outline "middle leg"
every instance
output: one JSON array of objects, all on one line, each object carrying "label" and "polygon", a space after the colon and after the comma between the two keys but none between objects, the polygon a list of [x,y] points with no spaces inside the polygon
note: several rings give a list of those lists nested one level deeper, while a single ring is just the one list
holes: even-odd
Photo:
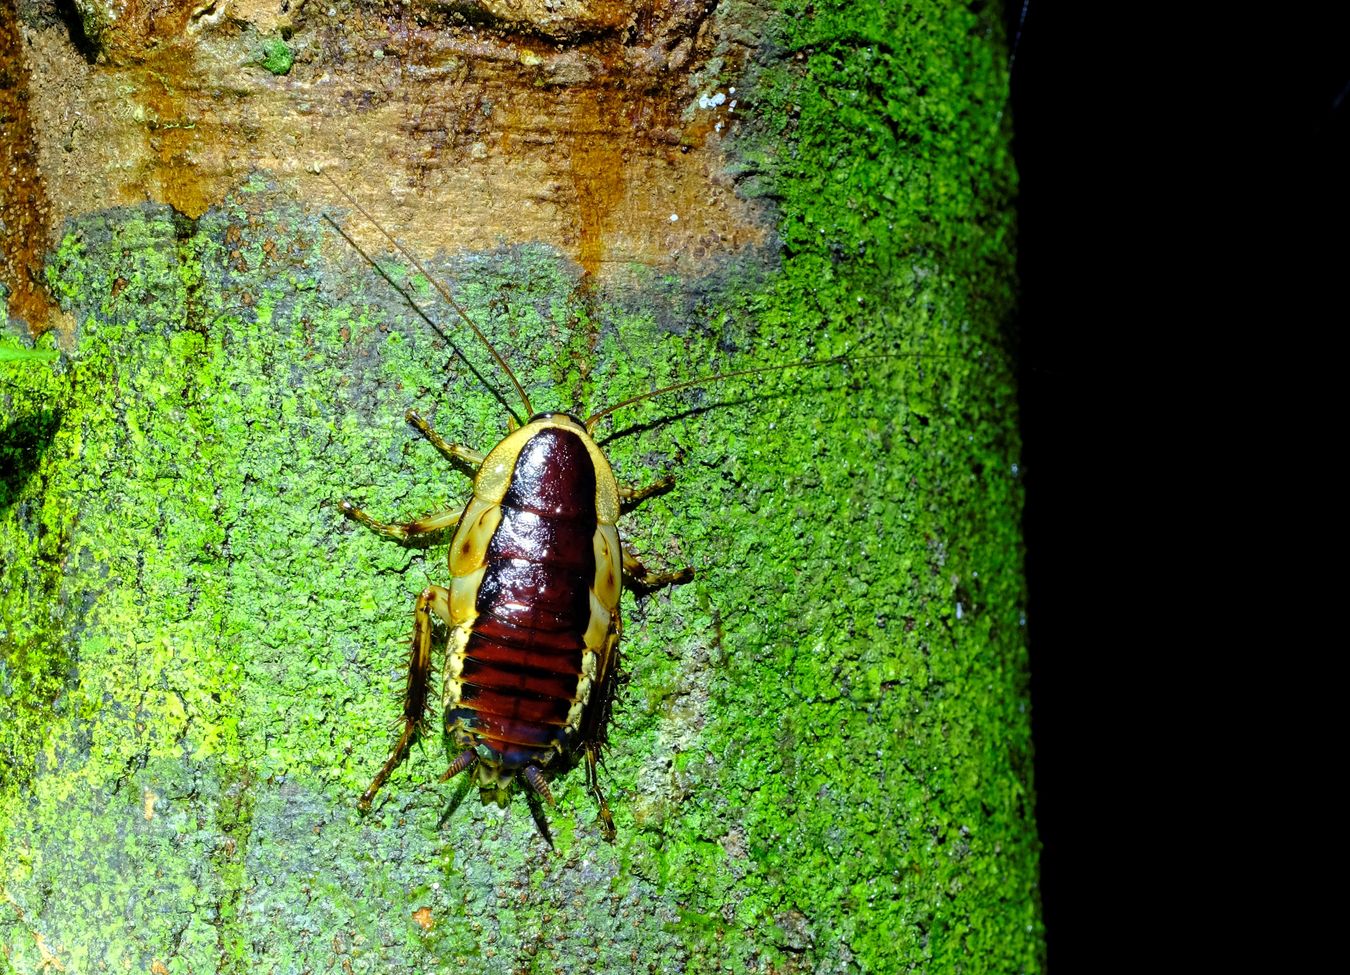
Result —
[{"label": "middle leg", "polygon": [[673,584],[689,582],[695,575],[692,565],[673,572],[654,572],[642,563],[626,542],[621,542],[623,559],[623,581],[630,589],[639,588],[646,590],[654,590]]}]

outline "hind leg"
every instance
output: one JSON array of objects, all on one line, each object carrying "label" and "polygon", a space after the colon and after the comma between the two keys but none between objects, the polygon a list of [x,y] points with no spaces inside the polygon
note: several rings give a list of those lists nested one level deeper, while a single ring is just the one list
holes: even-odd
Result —
[{"label": "hind leg", "polygon": [[593,743],[587,743],[585,750],[588,786],[598,803],[602,834],[607,841],[613,842],[617,832],[610,808],[600,788],[597,771],[597,761],[599,746]]},{"label": "hind leg", "polygon": [[419,595],[414,609],[414,627],[404,700],[402,734],[383,766],[358,802],[358,808],[368,810],[374,796],[392,772],[406,757],[425,715],[431,665],[431,612],[450,626],[450,591],[444,587],[430,586]]}]

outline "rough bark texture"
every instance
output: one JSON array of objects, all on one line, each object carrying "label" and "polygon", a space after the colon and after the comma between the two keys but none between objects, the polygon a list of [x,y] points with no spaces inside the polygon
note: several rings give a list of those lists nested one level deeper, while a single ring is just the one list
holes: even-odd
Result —
[{"label": "rough bark texture", "polygon": [[[0,972],[753,972],[1035,971],[1042,965],[1031,788],[1015,398],[998,328],[1011,300],[1011,192],[1002,43],[997,11],[933,3],[693,4],[443,4],[186,8],[113,2],[1,11],[7,141],[29,126],[28,177],[4,186],[6,345],[60,349],[59,361],[0,360]],[[627,517],[627,535],[651,566],[696,565],[695,581],[626,604],[625,683],[603,775],[620,834],[606,845],[580,768],[554,781],[550,847],[522,795],[504,812],[436,779],[449,759],[430,736],[362,816],[354,804],[392,743],[414,595],[445,576],[443,545],[407,549],[347,524],[335,504],[348,497],[385,518],[462,505],[468,484],[401,420],[416,407],[449,439],[486,449],[505,432],[506,412],[481,379],[510,390],[446,309],[441,337],[321,217],[352,227],[393,278],[428,307],[435,300],[305,166],[332,162],[348,186],[430,261],[513,364],[539,408],[599,407],[704,372],[856,351],[926,354],[717,384],[626,408],[601,432],[620,478],[638,484],[674,472],[678,485]],[[462,97],[473,78],[477,130],[416,128],[417,112]],[[255,127],[206,132],[211,98]],[[50,243],[12,240],[35,222],[49,221]],[[600,100],[586,130],[577,105]],[[533,98],[555,117],[524,114]]]}]

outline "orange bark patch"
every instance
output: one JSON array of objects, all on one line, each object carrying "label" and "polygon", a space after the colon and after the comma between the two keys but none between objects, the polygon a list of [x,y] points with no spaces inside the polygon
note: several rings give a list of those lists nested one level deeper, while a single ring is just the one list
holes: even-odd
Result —
[{"label": "orange bark patch", "polygon": [[[196,218],[256,171],[278,180],[319,207],[341,214],[349,208],[311,168],[327,168],[413,250],[426,255],[537,241],[556,246],[593,278],[634,264],[695,270],[700,262],[766,240],[766,220],[759,204],[739,197],[725,168],[722,139],[737,118],[721,79],[734,77],[745,49],[719,36],[715,6],[693,0],[649,0],[645,3],[509,0],[484,4],[489,21],[469,24],[440,5],[426,3],[357,5],[329,18],[324,5],[236,4],[226,18],[174,0],[152,18],[145,4],[116,0],[110,9],[120,11],[101,35],[103,60],[90,64],[62,26],[15,29],[23,34],[36,166],[44,174],[51,208],[34,212],[40,254],[50,229],[79,214],[154,200]],[[275,77],[257,62],[261,36],[284,38],[296,56],[289,74]],[[361,243],[384,249],[372,229],[351,226]],[[721,90],[720,102],[699,98]]]}]

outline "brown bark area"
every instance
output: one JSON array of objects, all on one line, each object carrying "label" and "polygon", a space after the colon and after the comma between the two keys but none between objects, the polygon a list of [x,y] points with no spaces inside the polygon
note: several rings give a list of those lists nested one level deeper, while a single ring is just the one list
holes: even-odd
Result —
[{"label": "brown bark area", "polygon": [[253,171],[294,185],[299,195],[323,205],[342,205],[331,188],[307,174],[321,166],[361,192],[375,216],[423,255],[541,240],[556,243],[592,277],[621,264],[672,267],[765,241],[760,208],[737,197],[723,171],[722,138],[736,122],[733,109],[698,103],[745,58],[745,48],[719,35],[709,0],[660,0],[638,5],[497,3],[442,5],[418,2],[345,6],[283,2],[121,3],[81,5],[88,44],[82,46],[57,27],[8,29],[17,79],[32,78],[32,135],[21,139],[29,172],[45,171],[53,191],[50,211],[32,206],[33,219],[48,229],[83,213],[146,201],[163,202],[194,220]]},{"label": "brown bark area", "polygon": [[0,4],[0,279],[9,293],[10,316],[24,320],[34,332],[45,331],[56,310],[41,272],[48,247],[52,215],[41,170],[38,165],[37,143],[29,108],[29,79],[24,67],[23,42],[16,8],[7,1]]}]

